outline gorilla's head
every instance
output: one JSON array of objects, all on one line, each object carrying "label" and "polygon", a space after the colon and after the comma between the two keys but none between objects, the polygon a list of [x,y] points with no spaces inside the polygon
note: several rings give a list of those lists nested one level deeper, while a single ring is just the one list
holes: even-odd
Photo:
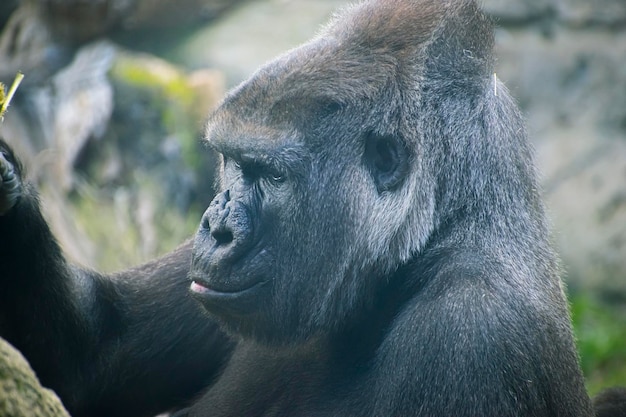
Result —
[{"label": "gorilla's head", "polygon": [[[448,142],[434,136],[448,117],[439,107],[443,95],[464,94],[449,116],[460,112],[465,120],[470,107],[489,81],[491,27],[485,20],[461,24],[473,3],[451,7],[446,2],[386,0],[359,5],[341,14],[314,40],[277,58],[229,94],[209,119],[206,142],[223,156],[218,193],[204,215],[195,242],[191,274],[192,292],[230,331],[268,341],[291,342],[324,332],[338,331],[371,305],[378,290],[392,281],[394,271],[420,253],[438,223],[445,221],[446,211],[436,205],[442,177],[448,175],[440,168]],[[446,48],[439,49],[445,38]]]}]

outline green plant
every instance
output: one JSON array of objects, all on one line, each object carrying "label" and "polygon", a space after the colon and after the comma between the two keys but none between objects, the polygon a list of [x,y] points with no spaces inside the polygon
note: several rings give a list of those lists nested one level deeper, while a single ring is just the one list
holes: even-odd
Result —
[{"label": "green plant", "polygon": [[610,386],[626,384],[626,312],[620,310],[615,306],[604,305],[597,300],[587,295],[579,294],[572,297],[571,307],[574,330],[577,337],[578,348],[581,359],[581,363],[590,394],[594,395],[602,389]]},{"label": "green plant", "polygon": [[22,73],[18,72],[15,77],[14,81],[8,91],[6,93],[4,84],[0,83],[0,121],[1,121],[11,101],[14,94],[21,82],[24,77]]}]

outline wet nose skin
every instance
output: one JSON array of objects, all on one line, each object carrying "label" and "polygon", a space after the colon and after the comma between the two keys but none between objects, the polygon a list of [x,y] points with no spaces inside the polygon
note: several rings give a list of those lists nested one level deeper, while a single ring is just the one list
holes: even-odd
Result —
[{"label": "wet nose skin", "polygon": [[214,197],[202,218],[199,236],[204,242],[204,249],[213,254],[217,263],[219,258],[236,256],[252,244],[253,236],[253,224],[249,207],[228,188]]},{"label": "wet nose skin", "polygon": [[234,236],[229,224],[229,218],[232,209],[232,205],[230,195],[230,190],[225,190],[225,191],[217,195],[211,203],[208,209],[205,213],[202,220],[202,226],[205,230],[210,232],[216,246],[224,246],[233,242]]}]

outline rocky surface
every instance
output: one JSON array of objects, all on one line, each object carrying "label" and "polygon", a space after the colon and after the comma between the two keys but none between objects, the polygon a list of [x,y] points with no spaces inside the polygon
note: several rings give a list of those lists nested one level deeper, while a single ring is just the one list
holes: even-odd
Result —
[{"label": "rocky surface", "polygon": [[215,155],[203,150],[199,140],[206,115],[224,94],[224,78],[221,72],[207,69],[188,72],[152,55],[128,51],[106,40],[99,40],[81,46],[67,65],[40,82],[22,84],[0,128],[0,133],[16,150],[28,169],[29,178],[40,185],[46,214],[56,234],[70,258],[80,263],[111,270],[138,263],[172,248],[192,234],[212,196]]},{"label": "rocky surface", "polygon": [[497,14],[503,23],[497,34],[498,74],[506,82],[527,116],[530,136],[535,144],[547,203],[555,230],[555,239],[565,267],[567,280],[572,290],[590,291],[616,301],[626,301],[626,65],[626,3],[619,1],[586,2],[575,0],[545,0],[519,2],[527,8],[525,18],[521,19],[501,4]]},{"label": "rocky surface", "polygon": [[15,417],[70,417],[61,402],[54,392],[41,386],[37,378],[24,357],[5,340],[0,337],[0,416]]}]

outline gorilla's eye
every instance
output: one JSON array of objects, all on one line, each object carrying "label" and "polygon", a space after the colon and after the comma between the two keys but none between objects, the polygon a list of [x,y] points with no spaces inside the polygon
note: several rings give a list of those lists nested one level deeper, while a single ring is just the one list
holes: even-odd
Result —
[{"label": "gorilla's eye", "polygon": [[276,183],[281,183],[285,181],[285,177],[283,174],[277,173],[272,173],[270,177],[271,180]]},{"label": "gorilla's eye", "polygon": [[247,161],[243,162],[239,161],[234,164],[240,172],[244,180],[251,183],[259,180],[260,179],[266,179],[274,183],[280,183],[284,182],[286,178],[285,175],[260,162],[254,161]]},{"label": "gorilla's eye", "polygon": [[375,143],[375,149],[373,161],[377,169],[382,173],[384,173],[392,171],[394,166],[394,154],[395,150],[393,146],[387,141],[382,140]]},{"label": "gorilla's eye", "polygon": [[340,111],[344,107],[340,103],[334,100],[330,99],[324,99],[326,100],[321,100],[317,103],[316,108],[316,113],[319,118],[329,117]]},{"label": "gorilla's eye", "polygon": [[407,174],[408,170],[408,162],[409,158],[408,151],[398,138],[391,136],[383,136],[371,133],[365,138],[365,144],[364,161],[371,173],[379,192],[388,191],[392,190],[398,187]]}]

